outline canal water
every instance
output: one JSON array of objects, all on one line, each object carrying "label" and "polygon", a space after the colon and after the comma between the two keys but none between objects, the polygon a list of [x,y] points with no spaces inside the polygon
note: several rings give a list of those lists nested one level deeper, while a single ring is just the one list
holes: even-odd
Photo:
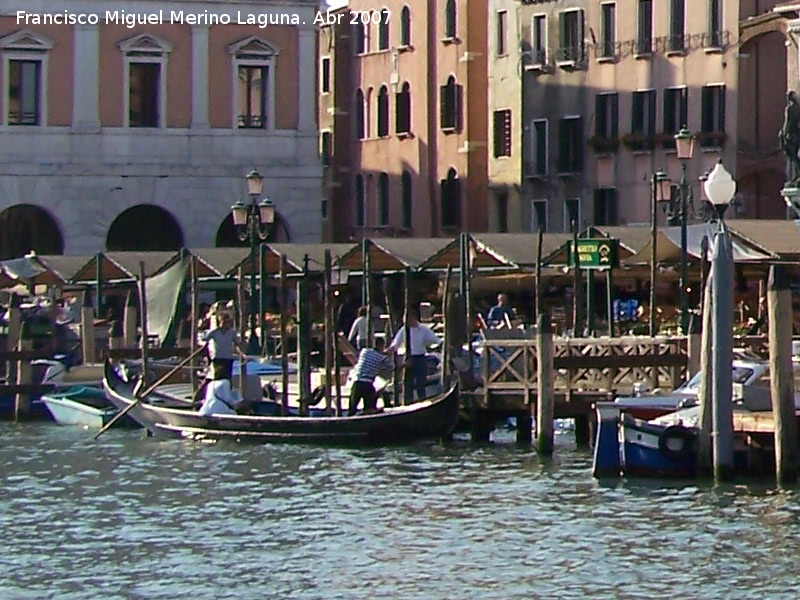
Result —
[{"label": "canal water", "polygon": [[89,431],[52,426],[0,424],[2,486],[0,490],[0,599],[87,598],[401,599],[656,598],[800,598],[800,492],[778,491],[766,484],[717,488],[665,482],[594,481],[590,474],[591,455],[573,448],[570,436],[559,435],[554,460],[541,460],[532,451],[516,447],[509,433],[491,447],[474,447],[465,441],[391,449],[351,450],[285,446],[250,446],[146,439],[138,432],[113,430],[95,443]]}]

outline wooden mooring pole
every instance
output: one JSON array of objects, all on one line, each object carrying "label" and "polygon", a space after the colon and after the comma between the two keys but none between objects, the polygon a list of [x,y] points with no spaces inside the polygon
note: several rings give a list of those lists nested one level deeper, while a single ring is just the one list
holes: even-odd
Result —
[{"label": "wooden mooring pole", "polygon": [[449,291],[452,267],[448,264],[444,279],[444,286],[442,298],[443,337],[442,352],[441,376],[440,383],[442,390],[444,392],[450,377],[449,366],[451,357],[450,338],[448,329]]},{"label": "wooden mooring pole", "polygon": [[148,316],[146,286],[146,278],[145,265],[144,261],[140,261],[139,266],[139,290],[141,325],[141,338],[142,374],[140,382],[143,388],[149,382],[150,368],[148,364],[149,346]]},{"label": "wooden mooring pole", "polygon": [[332,390],[333,364],[333,354],[336,350],[334,340],[335,336],[332,304],[333,300],[332,283],[332,251],[327,247],[324,251],[324,280],[323,293],[324,301],[323,305],[324,315],[324,341],[323,345],[324,357],[325,379],[324,389],[327,414],[331,414],[333,405]]},{"label": "wooden mooring pole", "polygon": [[[30,417],[31,407],[31,401],[30,394],[20,392],[15,395],[15,419],[17,422],[25,420]],[[19,385],[28,385],[32,384],[33,376],[33,367],[30,360],[25,359],[21,359],[17,362],[16,377],[16,383]],[[23,322],[21,326],[20,339],[17,347],[21,351],[29,351],[33,350],[33,336],[29,322]]]},{"label": "wooden mooring pole", "polygon": [[83,364],[91,364],[96,362],[95,349],[94,321],[95,313],[89,301],[89,291],[85,290],[83,297],[83,304],[81,314],[81,332],[83,360]]},{"label": "wooden mooring pole", "polygon": [[[409,318],[411,311],[411,295],[410,291],[411,281],[411,269],[407,266],[404,272],[404,330],[405,364],[403,374],[403,405],[407,405],[413,402],[412,376],[413,370],[411,344],[411,329],[409,325]],[[418,398],[419,402],[424,398]]]},{"label": "wooden mooring pole", "polygon": [[[297,350],[299,395],[302,400],[310,397],[311,390],[311,319],[309,297],[309,281],[310,277],[309,256],[305,254],[303,262],[303,276],[297,284],[298,291],[297,295],[298,317],[298,352]],[[304,402],[300,402],[301,413],[305,413]]]},{"label": "wooden mooring pole", "polygon": [[539,315],[536,334],[537,350],[537,374],[538,388],[536,418],[536,449],[538,453],[547,455],[552,454],[554,446],[554,386],[553,367],[554,347],[552,331],[549,316],[545,313]]},{"label": "wooden mooring pole", "polygon": [[288,415],[289,385],[288,348],[288,337],[287,333],[288,323],[288,311],[291,306],[287,306],[288,293],[287,280],[287,258],[285,254],[280,254],[279,267],[280,320],[281,367],[282,376],[281,395],[281,415]]},{"label": "wooden mooring pole", "polygon": [[543,306],[542,273],[543,234],[544,229],[540,225],[537,236],[536,260],[535,275],[535,292],[536,296],[535,305],[535,311],[534,318],[538,320],[539,315],[543,313]]},{"label": "wooden mooring pole", "polygon": [[797,426],[795,412],[795,395],[792,353],[793,310],[789,281],[783,265],[771,265],[768,286],[768,320],[771,393],[774,423],[776,476],[778,483],[795,483],[798,478],[798,449]]},{"label": "wooden mooring pole", "polygon": [[[189,269],[190,299],[190,348],[191,354],[194,356],[197,349],[198,339],[198,323],[200,316],[198,313],[198,289],[197,266],[197,259],[195,255],[191,253]],[[190,380],[193,395],[197,388],[197,370],[198,362],[196,358],[193,358],[190,363]]]}]

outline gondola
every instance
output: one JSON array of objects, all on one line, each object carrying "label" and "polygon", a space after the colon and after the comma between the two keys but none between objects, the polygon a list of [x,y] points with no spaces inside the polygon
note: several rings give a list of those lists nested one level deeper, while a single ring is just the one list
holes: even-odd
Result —
[{"label": "gondola", "polygon": [[457,384],[441,395],[411,405],[386,409],[381,413],[348,417],[304,416],[214,415],[204,417],[185,403],[154,392],[137,403],[134,391],[136,380],[126,381],[110,362],[105,363],[104,388],[109,401],[122,411],[135,403],[127,414],[156,436],[239,440],[265,443],[290,442],[319,444],[368,446],[411,443],[415,441],[450,437],[455,428],[458,419],[459,397]]}]

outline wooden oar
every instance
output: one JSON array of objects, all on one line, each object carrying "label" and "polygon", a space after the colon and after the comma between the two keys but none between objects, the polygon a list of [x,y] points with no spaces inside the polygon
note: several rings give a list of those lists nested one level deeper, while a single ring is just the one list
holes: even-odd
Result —
[{"label": "wooden oar", "polygon": [[138,391],[136,393],[137,399],[116,415],[95,435],[94,439],[97,439],[123,417],[157,387],[166,381],[170,377],[203,351],[207,347],[204,345],[183,359],[174,367],[164,375],[156,380],[153,384],[147,387],[144,392]]}]

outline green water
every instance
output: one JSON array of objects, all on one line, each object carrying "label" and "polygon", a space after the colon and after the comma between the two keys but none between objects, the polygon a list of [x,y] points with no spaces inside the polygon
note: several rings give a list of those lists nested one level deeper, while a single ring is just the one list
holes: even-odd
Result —
[{"label": "green water", "polygon": [[495,446],[478,448],[462,441],[446,446],[432,444],[400,449],[343,450],[288,446],[247,446],[147,439],[140,432],[112,431],[95,443],[90,431],[46,425],[15,426],[2,424],[0,525],[4,541],[0,559],[0,598],[239,598],[346,599],[701,598],[800,598],[800,493],[763,486],[702,487],[656,482],[594,481],[590,475],[591,455],[573,448],[569,436],[559,436],[555,458],[546,462],[502,436]]}]

